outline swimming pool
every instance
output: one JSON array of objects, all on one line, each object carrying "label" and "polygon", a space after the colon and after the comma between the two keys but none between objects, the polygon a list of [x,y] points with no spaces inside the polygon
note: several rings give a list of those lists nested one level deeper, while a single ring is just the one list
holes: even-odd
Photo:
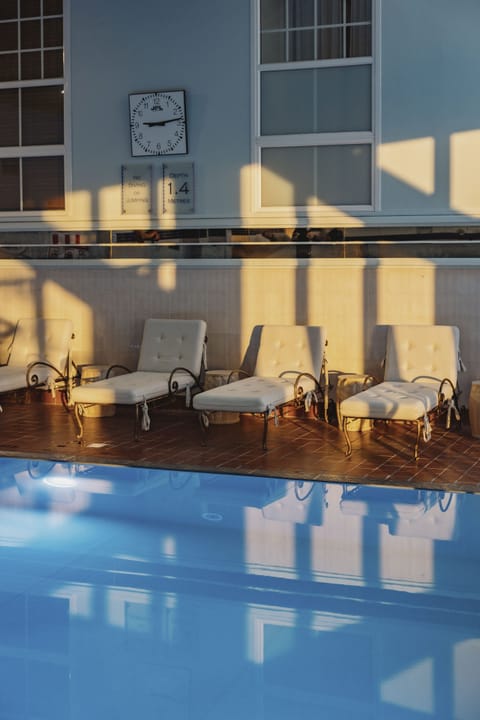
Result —
[{"label": "swimming pool", "polygon": [[420,719],[471,720],[480,716],[480,572],[480,496],[254,477],[0,458],[0,720],[159,720],[283,720],[288,718],[416,720]]}]

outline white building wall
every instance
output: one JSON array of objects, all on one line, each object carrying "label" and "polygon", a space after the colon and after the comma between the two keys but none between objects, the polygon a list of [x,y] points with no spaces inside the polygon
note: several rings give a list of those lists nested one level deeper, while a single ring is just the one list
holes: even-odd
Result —
[{"label": "white building wall", "polygon": [[[256,227],[303,224],[319,227],[411,225],[465,225],[479,223],[480,195],[476,178],[480,157],[480,99],[475,89],[480,68],[476,34],[480,23],[480,4],[472,0],[457,0],[454,8],[449,0],[379,0],[375,20],[378,30],[376,57],[377,208],[372,212],[353,214],[335,211],[283,218],[255,215],[251,168],[254,61],[252,23],[254,0],[216,0],[167,2],[163,0],[65,0],[67,67],[66,93],[70,142],[69,179],[71,186],[67,211],[52,222],[3,215],[0,219],[0,230],[52,229],[85,231],[89,229],[116,230],[155,227]],[[128,95],[134,91],[178,89],[186,90],[189,152],[187,156],[169,156],[172,161],[188,160],[194,164],[195,189],[194,212],[169,221],[162,215],[159,188],[162,158],[132,158],[130,152]],[[152,165],[154,178],[153,209],[151,216],[132,216],[122,213],[121,166],[148,163]]]}]

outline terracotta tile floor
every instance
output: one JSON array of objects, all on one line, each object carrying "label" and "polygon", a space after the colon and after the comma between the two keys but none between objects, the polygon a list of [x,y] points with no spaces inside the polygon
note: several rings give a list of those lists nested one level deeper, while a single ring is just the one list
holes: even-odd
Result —
[{"label": "terracotta tile floor", "polygon": [[219,472],[353,483],[381,484],[463,492],[480,492],[480,440],[472,438],[467,422],[446,432],[441,422],[434,428],[431,442],[421,444],[419,461],[413,461],[414,430],[400,426],[381,426],[369,432],[352,433],[354,450],[350,458],[345,458],[343,437],[336,426],[311,418],[283,417],[277,427],[270,423],[267,452],[261,449],[262,419],[244,415],[238,423],[210,426],[207,445],[202,445],[202,436],[195,412],[182,408],[154,408],[151,413],[151,430],[135,441],[133,437],[133,413],[131,408],[119,407],[113,417],[85,418],[85,444],[80,446],[76,439],[74,417],[61,406],[38,402],[25,404],[4,403],[1,417],[0,455],[13,455],[62,460],[161,467],[171,469]]}]

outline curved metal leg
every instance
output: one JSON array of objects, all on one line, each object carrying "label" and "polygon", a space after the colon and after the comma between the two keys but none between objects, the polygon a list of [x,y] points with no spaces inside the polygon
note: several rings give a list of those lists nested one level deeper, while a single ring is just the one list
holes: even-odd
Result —
[{"label": "curved metal leg", "polygon": [[202,433],[202,445],[205,446],[207,445],[208,431],[209,423],[208,416],[205,412],[201,411],[198,415],[199,422]]},{"label": "curved metal leg", "polygon": [[423,420],[418,420],[416,421],[417,425],[417,434],[415,446],[414,451],[414,457],[415,461],[418,460],[419,455],[418,453],[420,440],[423,428]]},{"label": "curved metal leg", "polygon": [[74,416],[77,424],[78,430],[76,436],[77,440],[81,443],[83,438],[84,430],[82,421],[81,416],[81,404],[75,402],[74,407]]},{"label": "curved metal leg", "polygon": [[348,423],[348,418],[344,416],[342,416],[342,429],[346,443],[346,447],[345,456],[350,457],[352,453],[352,447],[351,440],[349,436],[347,427]]},{"label": "curved metal leg", "polygon": [[263,436],[262,442],[262,446],[263,450],[267,450],[267,444],[268,422],[269,412],[270,411],[266,410],[263,415],[264,415]]},{"label": "curved metal leg", "polygon": [[137,441],[139,440],[139,404],[136,404],[135,407],[134,429],[134,440]]}]

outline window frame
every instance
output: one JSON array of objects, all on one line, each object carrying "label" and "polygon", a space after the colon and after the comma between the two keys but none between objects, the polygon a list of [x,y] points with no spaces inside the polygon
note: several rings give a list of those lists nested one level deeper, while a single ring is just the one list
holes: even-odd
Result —
[{"label": "window frame", "polygon": [[[372,57],[358,56],[319,60],[295,61],[276,63],[261,63],[260,0],[251,0],[253,61],[252,66],[252,149],[251,160],[252,164],[251,205],[253,212],[256,216],[283,216],[299,220],[306,218],[310,222],[316,218],[323,220],[328,216],[337,215],[368,214],[380,210],[379,174],[376,159],[380,133],[379,85],[380,75],[380,0],[372,0],[371,37]],[[371,65],[371,114],[372,124],[371,131],[314,133],[275,135],[261,135],[261,78],[263,72],[352,66]],[[371,168],[370,203],[366,205],[334,205],[320,204],[314,205],[262,206],[261,187],[261,177],[262,173],[261,156],[263,148],[303,147],[312,146],[349,145],[366,144],[370,146]]]},{"label": "window frame", "polygon": [[[71,175],[71,130],[70,107],[70,71],[69,54],[70,0],[63,0],[63,77],[25,80],[0,81],[0,90],[9,89],[20,90],[24,88],[55,86],[62,85],[64,98],[63,109],[63,144],[36,145],[0,146],[0,159],[13,159],[48,157],[63,157],[64,193],[64,208],[55,210],[48,209],[26,210],[0,210],[0,220],[4,221],[10,219],[53,220],[70,215],[70,200],[72,184]],[[21,208],[23,204],[22,164],[20,161],[19,180],[19,193]],[[22,120],[21,111],[18,120],[20,128]],[[19,46],[17,53],[22,50]]]}]

